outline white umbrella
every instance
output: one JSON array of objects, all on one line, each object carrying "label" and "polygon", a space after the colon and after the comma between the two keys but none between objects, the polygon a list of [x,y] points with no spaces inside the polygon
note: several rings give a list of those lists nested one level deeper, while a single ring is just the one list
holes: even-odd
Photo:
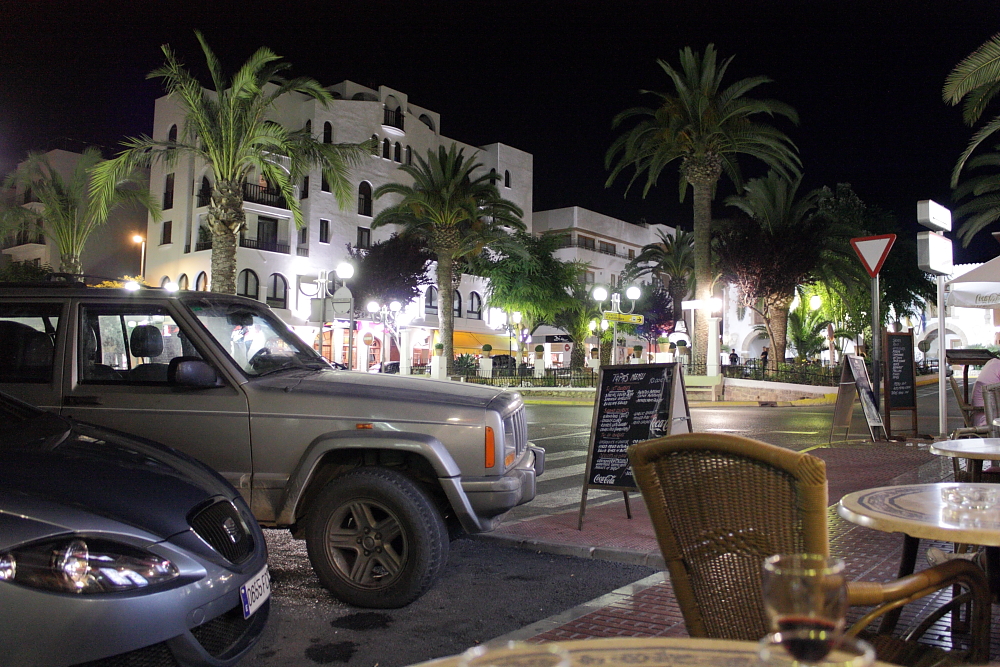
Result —
[{"label": "white umbrella", "polygon": [[1000,308],[1000,256],[946,283],[951,290],[947,298],[947,306],[983,308]]}]

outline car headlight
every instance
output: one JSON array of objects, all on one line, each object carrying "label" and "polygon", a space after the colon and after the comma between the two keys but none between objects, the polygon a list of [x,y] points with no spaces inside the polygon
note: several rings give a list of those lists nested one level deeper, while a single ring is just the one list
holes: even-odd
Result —
[{"label": "car headlight", "polygon": [[73,538],[31,544],[0,553],[0,581],[8,581],[30,587],[60,592],[87,594],[129,591],[158,585],[179,577],[179,569],[170,561],[138,548],[108,540]]}]

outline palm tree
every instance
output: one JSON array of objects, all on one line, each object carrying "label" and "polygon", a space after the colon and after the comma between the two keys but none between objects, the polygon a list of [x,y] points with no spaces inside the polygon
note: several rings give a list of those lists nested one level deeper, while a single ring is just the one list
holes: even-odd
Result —
[{"label": "palm tree", "polygon": [[995,169],[1000,166],[1000,146],[996,146],[994,151],[977,155],[968,159],[964,166],[971,170],[979,168],[993,168],[990,172],[977,174],[966,179],[954,189],[953,198],[957,201],[969,198],[954,211],[955,217],[966,218],[958,232],[964,246],[968,246],[975,234],[982,230],[1000,218],[1000,180]]},{"label": "palm tree", "polygon": [[80,156],[67,179],[54,168],[45,154],[31,152],[21,166],[5,179],[4,186],[30,192],[38,204],[5,208],[2,214],[5,228],[30,229],[38,226],[43,233],[55,243],[60,254],[60,272],[82,275],[83,269],[80,258],[89,237],[96,228],[106,223],[112,210],[131,204],[136,204],[149,210],[155,217],[159,215],[159,205],[130,171],[117,181],[107,193],[102,206],[95,204],[90,190],[91,170],[105,162],[99,149],[89,146]]},{"label": "palm tree", "polygon": [[809,309],[805,303],[801,302],[799,307],[789,312],[788,317],[788,340],[795,349],[797,359],[803,361],[808,360],[827,348],[826,330],[829,323],[822,315],[820,311]]},{"label": "palm tree", "polygon": [[572,289],[571,300],[563,310],[557,314],[554,320],[555,326],[565,331],[573,340],[574,344],[570,358],[570,368],[582,368],[585,364],[585,343],[588,338],[601,333],[599,329],[593,332],[589,328],[591,321],[599,325],[602,318],[602,312],[599,304],[591,296],[588,284],[577,282]]},{"label": "palm tree", "polygon": [[498,175],[487,172],[477,175],[472,173],[483,166],[472,158],[467,160],[461,150],[453,143],[449,149],[428,150],[427,159],[415,155],[416,164],[399,166],[412,180],[412,184],[391,183],[380,186],[373,193],[376,199],[386,195],[398,195],[399,201],[376,214],[372,222],[372,229],[393,223],[403,227],[403,235],[414,235],[424,239],[436,258],[436,278],[440,302],[439,315],[441,341],[444,345],[444,356],[450,367],[453,356],[453,313],[450,296],[454,288],[456,260],[480,253],[485,247],[509,236],[508,229],[524,230],[525,226],[521,219],[523,212],[517,205],[501,197],[495,183]]},{"label": "palm tree", "polygon": [[291,131],[268,118],[279,98],[294,92],[327,104],[335,98],[313,78],[285,78],[281,75],[290,66],[265,47],[253,54],[231,79],[226,77],[220,63],[200,33],[196,31],[215,89],[208,90],[184,68],[168,44],[162,47],[167,62],[148,76],[163,79],[167,93],[180,105],[185,117],[182,133],[177,140],[158,141],[146,136],[126,140],[126,151],[95,169],[92,191],[101,207],[106,207],[110,196],[123,174],[131,173],[135,168],[159,162],[173,166],[182,155],[200,159],[211,168],[215,176],[206,220],[212,235],[211,279],[213,292],[236,293],[236,253],[238,234],[247,226],[243,206],[243,187],[249,174],[257,170],[284,198],[298,227],[304,223],[294,185],[314,167],[320,168],[342,208],[354,198],[348,171],[369,153],[368,144],[322,144],[305,129]]},{"label": "palm tree", "polygon": [[[632,108],[618,114],[612,122],[615,129],[636,117],[638,123],[615,140],[606,154],[605,165],[613,170],[605,183],[607,187],[628,167],[634,168],[629,187],[645,174],[644,197],[656,182],[664,168],[679,160],[681,201],[689,184],[692,188],[694,215],[694,258],[697,299],[710,299],[714,275],[711,260],[711,204],[723,170],[739,188],[742,181],[736,158],[742,154],[754,157],[787,176],[798,173],[800,162],[794,145],[784,133],[755,119],[762,114],[784,116],[797,124],[798,116],[794,109],[780,101],[748,98],[747,93],[772,80],[763,76],[742,79],[723,89],[723,80],[732,58],[718,62],[714,45],[709,44],[703,57],[687,46],[680,51],[680,71],[662,60],[656,61],[672,81],[674,90],[669,93],[642,91],[656,96],[658,106]],[[704,362],[707,346],[708,332],[705,317],[696,320],[697,359]]]},{"label": "palm tree", "polygon": [[665,279],[667,291],[670,295],[673,306],[673,318],[675,322],[683,318],[682,301],[692,291],[694,280],[693,235],[685,230],[677,229],[674,236],[658,230],[661,241],[644,246],[639,253],[626,267],[627,278],[636,278],[646,275],[652,275]]},{"label": "palm tree", "polygon": [[760,313],[773,346],[771,364],[785,359],[788,311],[798,285],[826,277],[830,272],[848,276],[849,268],[845,266],[850,254],[849,238],[855,234],[853,228],[818,214],[821,200],[828,192],[820,188],[798,197],[802,176],[790,181],[772,170],[766,178],[749,180],[742,195],[727,198],[726,203],[737,208],[748,217],[725,223],[716,235],[716,254],[723,277],[737,286],[741,305]]}]

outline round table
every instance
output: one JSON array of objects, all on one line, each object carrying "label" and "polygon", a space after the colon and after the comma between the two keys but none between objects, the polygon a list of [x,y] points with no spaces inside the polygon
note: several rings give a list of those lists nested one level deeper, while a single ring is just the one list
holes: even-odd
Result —
[{"label": "round table", "polygon": [[969,472],[973,483],[982,481],[982,468],[984,460],[1000,460],[1000,438],[968,438],[970,439],[948,440],[942,441],[932,444],[929,451],[933,454],[955,458],[964,458],[970,460]]},{"label": "round table", "polygon": [[[610,638],[567,641],[556,643],[569,652],[573,667],[620,667],[624,665],[640,665],[644,667],[691,667],[703,665],[707,667],[751,667],[757,663],[757,642],[686,638]],[[456,667],[460,656],[450,656],[419,664],[423,667]],[[876,667],[893,667],[887,663],[875,661]]]}]

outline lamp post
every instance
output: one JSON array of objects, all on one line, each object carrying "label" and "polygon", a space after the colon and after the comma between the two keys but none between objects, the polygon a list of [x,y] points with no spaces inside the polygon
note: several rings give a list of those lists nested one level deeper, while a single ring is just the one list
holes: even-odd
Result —
[{"label": "lamp post", "polygon": [[507,321],[508,334],[509,338],[509,355],[514,364],[514,371],[517,372],[519,364],[519,360],[513,357],[511,348],[515,330],[518,334],[519,352],[520,357],[520,326],[522,319],[522,314],[518,311],[513,311]]},{"label": "lamp post", "polygon": [[633,285],[627,288],[624,295],[632,302],[628,311],[623,311],[621,305],[621,294],[617,292],[609,293],[606,288],[599,286],[594,288],[591,294],[593,298],[603,306],[604,301],[610,299],[611,311],[604,311],[604,320],[612,320],[613,330],[613,338],[611,364],[614,365],[617,363],[617,323],[620,319],[615,315],[628,315],[634,312],[635,302],[641,295],[641,291],[638,287]]},{"label": "lamp post", "polygon": [[140,244],[141,248],[140,263],[140,277],[145,278],[145,270],[146,240],[141,234],[135,234],[132,238],[133,242]]},{"label": "lamp post", "polygon": [[354,315],[354,298],[352,293],[346,285],[347,280],[353,277],[355,269],[351,263],[345,261],[338,264],[335,270],[337,277],[341,280],[343,284],[334,294],[335,304],[336,311],[338,301],[349,301],[349,307],[348,354],[347,363],[348,370],[353,370],[353,341],[355,324]]},{"label": "lamp post", "polygon": [[383,331],[382,342],[382,347],[380,357],[380,372],[385,373],[386,354],[388,343],[388,332],[395,338],[396,321],[402,307],[401,303],[394,300],[388,306],[382,305],[375,301],[370,301],[365,308],[371,313],[374,318],[381,322]]},{"label": "lamp post", "polygon": [[718,375],[720,371],[720,344],[718,330],[718,323],[721,319],[713,315],[719,313],[723,307],[721,298],[714,297],[709,299],[699,300],[688,300],[682,301],[682,310],[700,310],[707,313],[709,329],[708,346],[706,353],[706,375]]}]

